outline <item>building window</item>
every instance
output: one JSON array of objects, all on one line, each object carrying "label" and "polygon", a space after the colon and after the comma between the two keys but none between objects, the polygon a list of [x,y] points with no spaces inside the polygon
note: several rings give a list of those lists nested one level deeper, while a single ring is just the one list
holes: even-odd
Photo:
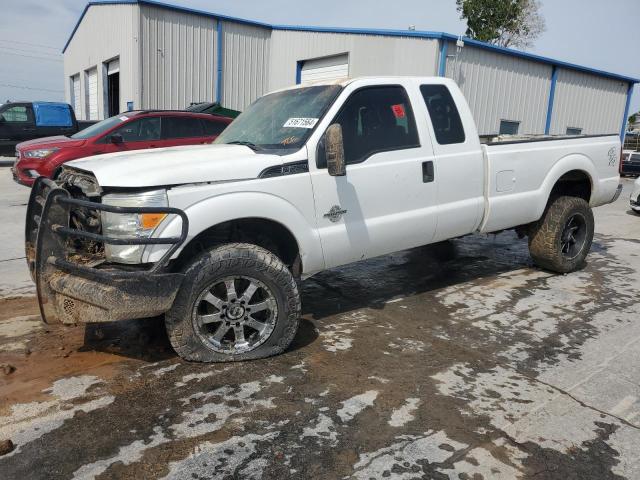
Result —
[{"label": "building window", "polygon": [[501,120],[500,124],[499,135],[516,135],[518,134],[520,122],[519,121]]},{"label": "building window", "polygon": [[428,110],[434,130],[437,142],[442,145],[464,143],[465,139],[465,134],[460,116],[455,103],[447,87],[443,85],[422,85],[420,89]]},{"label": "building window", "polygon": [[566,132],[567,135],[571,135],[575,136],[583,134],[582,133],[582,128],[572,127],[567,127]]}]

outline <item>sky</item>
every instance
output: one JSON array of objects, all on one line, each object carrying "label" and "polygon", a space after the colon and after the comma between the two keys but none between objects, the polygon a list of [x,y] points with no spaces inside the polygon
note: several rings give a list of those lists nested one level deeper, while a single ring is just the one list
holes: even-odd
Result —
[{"label": "sky", "polygon": [[[7,100],[64,100],[63,86],[62,49],[86,3],[86,0],[2,0],[3,12],[0,18],[0,102]],[[640,78],[640,0],[542,0],[542,14],[546,21],[547,30],[529,51],[557,59],[612,72]],[[459,17],[454,0],[325,0],[321,2],[300,0],[163,0],[170,3],[268,23],[323,26],[404,29],[414,24],[417,30],[443,31],[454,34],[464,34],[465,24]],[[631,112],[640,111],[640,85],[632,98]]]}]

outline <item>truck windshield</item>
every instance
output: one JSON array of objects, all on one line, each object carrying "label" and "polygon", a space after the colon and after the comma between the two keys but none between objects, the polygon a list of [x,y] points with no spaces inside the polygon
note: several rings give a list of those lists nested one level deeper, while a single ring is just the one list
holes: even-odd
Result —
[{"label": "truck windshield", "polygon": [[255,150],[269,149],[276,150],[301,148],[317,124],[339,93],[342,87],[335,85],[324,85],[299,88],[273,93],[260,98],[251,105],[235,120],[224,130],[214,143],[219,144],[237,144],[246,145]]},{"label": "truck windshield", "polygon": [[128,120],[128,116],[122,114],[111,117],[99,122],[92,125],[78,132],[71,136],[71,138],[76,139],[86,139],[94,137],[99,135],[109,130],[113,127],[123,122],[124,121]]}]

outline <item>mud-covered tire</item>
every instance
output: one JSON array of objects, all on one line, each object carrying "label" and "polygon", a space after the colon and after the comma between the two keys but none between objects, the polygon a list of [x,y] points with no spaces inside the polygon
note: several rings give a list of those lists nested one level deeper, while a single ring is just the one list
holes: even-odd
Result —
[{"label": "mud-covered tire", "polygon": [[[568,273],[578,270],[584,265],[585,259],[591,247],[594,231],[594,220],[592,211],[588,203],[583,198],[568,196],[561,196],[551,200],[540,220],[531,226],[529,234],[529,248],[532,259],[540,267],[558,273]],[[573,219],[584,223],[584,237],[579,248],[575,254],[564,254],[563,249],[564,234],[568,223]]]},{"label": "mud-covered tire", "polygon": [[[165,325],[170,342],[177,354],[185,360],[201,362],[224,362],[249,360],[263,358],[282,353],[291,343],[296,334],[301,313],[301,300],[295,279],[280,259],[267,250],[251,244],[235,243],[223,245],[200,254],[186,269],[184,280],[171,309],[165,315]],[[218,280],[235,276],[248,277],[255,279],[271,291],[277,304],[277,313],[273,330],[265,341],[254,349],[243,353],[220,353],[211,348],[196,331],[197,326],[193,320],[194,310],[202,292]]]}]

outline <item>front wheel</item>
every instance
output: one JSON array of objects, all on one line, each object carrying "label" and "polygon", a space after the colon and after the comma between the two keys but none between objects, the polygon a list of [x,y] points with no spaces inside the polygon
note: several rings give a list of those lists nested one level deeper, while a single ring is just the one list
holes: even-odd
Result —
[{"label": "front wheel", "polygon": [[237,361],[262,358],[281,353],[288,347],[296,334],[301,310],[300,298],[296,282],[287,267],[272,253],[256,245],[236,243],[224,245],[203,253],[187,268],[185,279],[172,308],[165,316],[165,323],[170,341],[175,351],[186,360],[205,362]]},{"label": "front wheel", "polygon": [[536,264],[545,269],[560,273],[567,273],[575,271],[582,267],[591,247],[594,233],[594,220],[592,211],[588,203],[582,198],[566,196],[562,196],[553,199],[540,220],[532,226],[529,237],[529,248],[531,256]]}]

